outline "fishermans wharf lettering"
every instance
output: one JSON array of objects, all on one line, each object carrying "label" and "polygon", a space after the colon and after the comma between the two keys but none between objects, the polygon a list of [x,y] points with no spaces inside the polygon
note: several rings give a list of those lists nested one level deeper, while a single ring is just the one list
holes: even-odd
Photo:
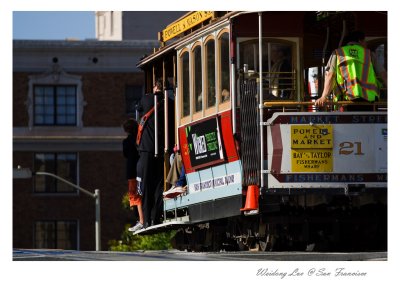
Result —
[{"label": "fishermans wharf lettering", "polygon": [[387,182],[387,174],[337,174],[333,173],[329,174],[308,174],[283,174],[275,175],[277,179],[281,182],[288,183],[321,183],[325,182],[334,183],[361,182],[383,182],[383,183]]}]

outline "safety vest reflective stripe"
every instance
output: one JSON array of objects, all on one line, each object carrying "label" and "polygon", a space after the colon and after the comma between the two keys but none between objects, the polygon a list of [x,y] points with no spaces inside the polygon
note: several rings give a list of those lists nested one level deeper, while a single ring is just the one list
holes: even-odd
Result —
[{"label": "safety vest reflective stripe", "polygon": [[[378,92],[378,88],[372,84],[368,84],[361,81],[357,78],[345,83],[346,84],[346,89],[351,91],[346,93],[347,97],[347,98],[351,100],[358,98],[360,97],[355,95],[354,96],[354,91],[353,91],[357,86],[360,87],[363,94],[363,98],[368,98],[367,91]],[[342,91],[341,89],[338,91]]]},{"label": "safety vest reflective stripe", "polygon": [[[367,83],[368,81],[368,76],[369,70],[371,63],[368,61],[371,61],[370,56],[370,51],[368,50],[364,50],[364,58],[363,69],[362,73],[361,82],[363,82]],[[367,92],[365,87],[364,87],[362,83],[362,88],[363,98],[368,98]]]},{"label": "safety vest reflective stripe", "polygon": [[[365,88],[365,95],[367,94],[367,90],[378,92],[378,88],[376,85],[369,83],[366,82],[359,79],[360,78],[356,78],[346,82],[347,88],[351,88],[350,87],[354,88],[357,84],[361,86],[364,90]],[[368,97],[364,97],[362,98],[366,98]]]},{"label": "safety vest reflective stripe", "polygon": [[336,50],[336,54],[338,61],[338,65],[342,65],[337,68],[340,70],[341,78],[343,79],[338,79],[338,85],[342,92],[350,97],[355,98],[354,91],[353,93],[353,88],[348,88],[345,84],[346,80],[347,82],[351,80],[349,71],[348,70],[348,62],[346,58],[345,54],[342,48],[340,48]]}]

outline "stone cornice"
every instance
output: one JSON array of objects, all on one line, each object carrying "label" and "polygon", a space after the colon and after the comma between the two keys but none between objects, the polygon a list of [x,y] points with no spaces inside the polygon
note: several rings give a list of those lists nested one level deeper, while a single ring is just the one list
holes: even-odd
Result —
[{"label": "stone cornice", "polygon": [[145,49],[157,47],[159,46],[159,42],[156,40],[135,40],[113,41],[85,40],[18,40],[13,40],[13,50],[23,50],[46,49],[60,49],[64,50],[71,49],[85,50],[83,49],[94,50],[106,50],[119,49],[117,50],[126,49],[130,50],[139,49]]},{"label": "stone cornice", "polygon": [[13,127],[13,151],[100,151],[122,151],[122,141],[126,136],[121,127],[86,127],[82,128],[76,127],[34,127],[30,129],[27,127]]}]

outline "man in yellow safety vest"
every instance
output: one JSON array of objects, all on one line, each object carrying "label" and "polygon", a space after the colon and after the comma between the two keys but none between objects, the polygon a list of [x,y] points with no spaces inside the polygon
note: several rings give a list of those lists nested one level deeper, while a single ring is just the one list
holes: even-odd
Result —
[{"label": "man in yellow safety vest", "polygon": [[[366,48],[365,37],[364,33],[360,31],[353,31],[346,38],[347,44],[335,50],[332,54],[327,64],[324,87],[322,95],[315,103],[316,106],[321,107],[327,102],[329,93],[333,90],[333,101],[349,100],[355,103],[360,102],[374,102],[379,96],[379,87],[381,84],[377,78],[377,73],[385,85],[387,77],[386,72],[383,67],[374,62],[374,57],[369,49]],[[371,110],[371,106],[361,105],[358,106],[356,105],[348,105],[347,110],[350,111]]]}]

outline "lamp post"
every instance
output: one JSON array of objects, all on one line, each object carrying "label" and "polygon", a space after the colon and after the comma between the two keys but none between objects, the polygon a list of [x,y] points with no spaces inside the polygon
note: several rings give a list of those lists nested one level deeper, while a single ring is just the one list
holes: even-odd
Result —
[{"label": "lamp post", "polygon": [[50,176],[63,182],[95,199],[95,239],[96,251],[101,251],[101,240],[100,233],[101,235],[100,212],[100,189],[95,189],[94,193],[91,192],[69,181],[54,174],[47,172],[33,172],[28,168],[22,168],[18,165],[17,169],[13,169],[13,178],[30,178],[34,175]]}]

